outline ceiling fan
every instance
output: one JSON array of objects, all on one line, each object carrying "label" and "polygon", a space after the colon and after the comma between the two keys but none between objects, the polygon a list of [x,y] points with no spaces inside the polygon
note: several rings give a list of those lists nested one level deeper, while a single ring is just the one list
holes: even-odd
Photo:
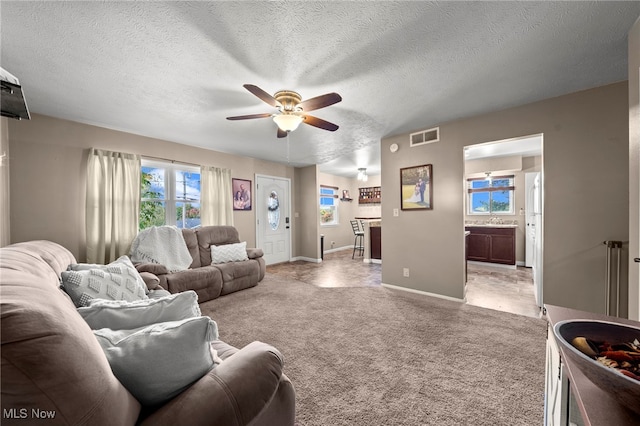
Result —
[{"label": "ceiling fan", "polygon": [[240,120],[272,117],[278,126],[277,135],[278,138],[286,137],[288,132],[295,130],[301,122],[322,129],[330,131],[334,131],[339,128],[337,125],[316,117],[306,114],[306,112],[323,108],[332,105],[341,101],[342,99],[340,95],[336,93],[330,93],[302,101],[301,95],[293,91],[285,90],[279,91],[272,96],[257,86],[248,84],[242,86],[266,103],[278,109],[278,113],[263,113],[239,116],[227,117],[228,120]]}]

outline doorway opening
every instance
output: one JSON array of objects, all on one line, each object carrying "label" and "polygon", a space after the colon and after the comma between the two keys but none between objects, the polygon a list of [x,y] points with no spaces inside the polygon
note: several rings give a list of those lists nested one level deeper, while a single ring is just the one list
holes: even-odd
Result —
[{"label": "doorway opening", "polygon": [[534,317],[540,316],[543,303],[542,263],[543,255],[543,134],[527,136],[466,146],[464,150],[464,213],[466,278],[465,287],[465,299],[468,304]]}]

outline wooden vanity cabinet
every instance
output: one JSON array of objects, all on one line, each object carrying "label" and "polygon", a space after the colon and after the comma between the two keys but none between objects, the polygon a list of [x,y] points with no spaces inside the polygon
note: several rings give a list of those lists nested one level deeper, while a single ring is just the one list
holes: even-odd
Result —
[{"label": "wooden vanity cabinet", "polygon": [[515,227],[511,228],[491,227],[465,227],[466,230],[471,232],[468,238],[468,243],[467,260],[504,264],[512,265],[516,265],[515,252]]}]

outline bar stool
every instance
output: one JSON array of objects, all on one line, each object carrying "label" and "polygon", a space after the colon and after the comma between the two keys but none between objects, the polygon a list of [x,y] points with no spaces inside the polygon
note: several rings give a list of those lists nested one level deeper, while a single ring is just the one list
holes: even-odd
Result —
[{"label": "bar stool", "polygon": [[350,223],[351,223],[355,238],[354,239],[354,244],[352,256],[354,260],[355,252],[358,251],[360,256],[364,255],[364,230],[360,230],[360,228],[357,220],[351,220]]}]

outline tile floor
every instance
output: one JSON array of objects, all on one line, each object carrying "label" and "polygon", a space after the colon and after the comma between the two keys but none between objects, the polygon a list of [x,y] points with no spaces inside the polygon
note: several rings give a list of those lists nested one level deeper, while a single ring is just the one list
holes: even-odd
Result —
[{"label": "tile floor", "polygon": [[533,317],[540,318],[540,311],[535,302],[532,269],[519,266],[515,269],[510,269],[498,266],[468,263],[468,276],[465,296],[468,304],[511,313]]},{"label": "tile floor", "polygon": [[[469,264],[466,291],[467,304],[528,316],[539,317],[539,310],[535,303],[531,270],[520,266],[515,270],[486,265]],[[361,257],[351,258],[352,250],[343,250],[325,254],[323,263],[314,263],[303,261],[297,261],[267,266],[267,273],[272,273],[321,287],[368,287],[381,285],[381,273],[382,265],[364,263]]]}]

